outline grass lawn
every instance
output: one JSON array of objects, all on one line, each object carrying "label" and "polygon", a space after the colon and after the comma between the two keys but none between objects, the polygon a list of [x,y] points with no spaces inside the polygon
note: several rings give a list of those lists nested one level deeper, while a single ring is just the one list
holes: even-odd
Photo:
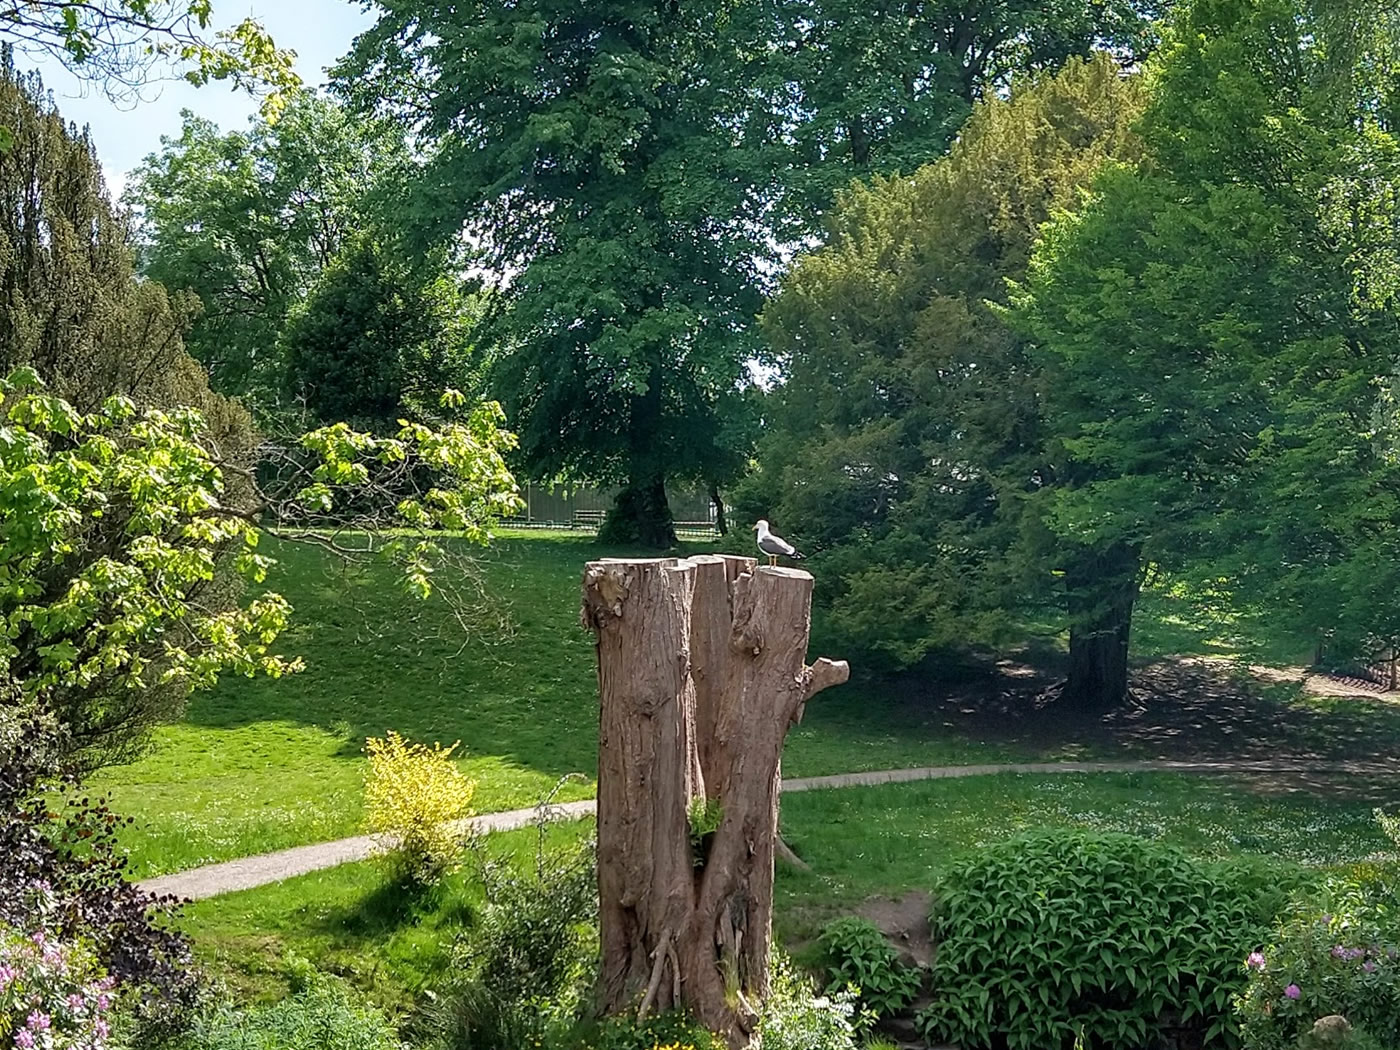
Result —
[{"label": "grass lawn", "polygon": [[1165,773],[1001,775],[799,793],[783,797],[782,823],[785,840],[813,869],[811,873],[787,869],[775,888],[780,932],[795,940],[812,936],[823,922],[870,896],[929,889],[931,877],[952,854],[1026,830],[1047,827],[1079,827],[1125,832],[1167,842],[1200,856],[1258,855],[1319,868],[1359,860],[1391,846],[1372,817],[1377,801],[1400,807],[1400,780],[1379,787],[1332,781],[1333,794],[1320,794],[1317,782],[1277,782],[1251,785],[1236,779]]},{"label": "grass lawn", "polygon": [[[591,637],[576,622],[583,563],[618,552],[574,534],[508,533],[480,557],[481,583],[496,615],[465,633],[442,600],[419,601],[398,590],[388,569],[347,573],[318,549],[282,543],[270,585],[286,595],[296,610],[281,650],[303,656],[307,670],[283,680],[231,678],[192,699],[184,722],[158,731],[154,752],[138,763],[101,772],[92,786],[111,793],[117,809],[138,818],[127,837],[134,875],[143,877],[359,832],[364,739],[392,728],[417,741],[462,742],[461,764],[477,781],[476,805],[481,812],[531,806],[568,774],[560,800],[591,796],[596,750],[596,689]],[[1400,756],[1400,707],[1373,700],[1315,702],[1284,685],[1232,694],[1223,672],[1195,667],[1144,671],[1146,707],[1109,725],[1035,713],[1026,692],[1049,682],[1043,668],[945,665],[884,681],[863,674],[858,658],[852,683],[818,695],[788,739],[783,765],[786,776],[1005,760],[1141,756],[1210,757],[1330,754],[1352,757]],[[1193,603],[1155,592],[1146,596],[1136,625],[1147,651],[1225,652],[1233,625],[1191,620]],[[815,641],[814,655],[847,655]]]},{"label": "grass lawn", "polygon": [[[470,862],[424,898],[410,898],[389,884],[380,863],[372,861],[344,865],[269,886],[188,905],[179,925],[194,937],[198,958],[242,1001],[279,998],[285,994],[288,958],[308,959],[319,969],[345,976],[387,1008],[409,1007],[421,991],[441,982],[450,967],[452,947],[458,932],[470,922],[483,894]],[[482,855],[526,865],[532,863],[541,839],[537,829],[491,835],[481,840]],[[578,840],[588,832],[584,823],[560,824],[548,830],[545,841],[550,846]]]},{"label": "grass lawn", "polygon": [[[867,897],[930,889],[941,866],[957,852],[1032,827],[1077,826],[1126,831],[1161,839],[1204,856],[1257,855],[1287,864],[1332,865],[1364,858],[1388,846],[1371,817],[1371,801],[1284,790],[1298,785],[1251,786],[1220,779],[1164,774],[996,776],[793,794],[783,800],[782,821],[785,838],[814,869],[808,874],[780,865],[776,891],[776,924],[779,940],[794,946],[808,941],[828,918],[849,912]],[[282,960],[290,952],[349,978],[387,1005],[404,1005],[445,978],[453,939],[480,897],[470,873],[455,875],[433,900],[412,907],[386,890],[380,868],[371,862],[350,865],[191,905],[182,921],[208,965],[244,995],[276,996],[285,989]],[[534,831],[488,837],[488,849],[528,864],[539,839]],[[591,821],[557,826],[549,833],[556,842],[588,834]]]},{"label": "grass lawn", "polygon": [[[596,689],[591,639],[576,622],[583,563],[612,552],[574,534],[509,535],[481,556],[483,585],[510,625],[484,623],[466,635],[442,601],[421,602],[398,591],[388,570],[371,570],[347,575],[319,550],[282,543],[269,585],[289,598],[296,611],[281,650],[303,656],[308,669],[283,680],[227,678],[214,691],[194,695],[183,723],[159,730],[153,752],[141,762],[99,773],[92,787],[111,793],[116,809],[138,818],[128,836],[133,874],[144,877],[236,857],[359,833],[364,739],[391,728],[420,741],[462,742],[462,767],[477,779],[476,807],[483,812],[532,805],[567,774],[584,774],[564,788],[559,800],[591,796],[596,759]],[[1023,752],[965,735],[954,735],[879,687],[853,685],[821,695],[791,738],[784,766],[790,776],[974,760]]]}]

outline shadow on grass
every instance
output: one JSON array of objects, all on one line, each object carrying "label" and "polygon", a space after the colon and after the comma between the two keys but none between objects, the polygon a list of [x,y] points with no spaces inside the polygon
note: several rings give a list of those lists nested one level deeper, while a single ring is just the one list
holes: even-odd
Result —
[{"label": "shadow on grass", "polygon": [[595,767],[596,699],[591,639],[578,624],[579,581],[585,561],[623,553],[578,536],[502,540],[476,557],[478,579],[455,581],[464,592],[479,592],[480,604],[464,624],[441,594],[423,602],[401,590],[387,565],[346,570],[320,550],[284,542],[273,545],[278,562],[267,584],[292,602],[293,624],[278,648],[305,660],[306,671],[280,680],[229,678],[211,692],[194,696],[185,720],[193,726],[228,730],[267,721],[315,727],[342,739],[340,757],[359,758],[365,737],[393,728],[414,740],[461,741],[466,754],[493,756],[552,777]]}]

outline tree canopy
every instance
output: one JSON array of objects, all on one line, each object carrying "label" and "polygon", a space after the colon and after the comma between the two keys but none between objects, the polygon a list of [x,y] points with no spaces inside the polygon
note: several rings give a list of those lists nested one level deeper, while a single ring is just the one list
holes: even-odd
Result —
[{"label": "tree canopy", "polygon": [[173,290],[195,293],[202,309],[187,339],[191,353],[209,370],[215,390],[247,399],[260,416],[282,409],[287,379],[277,348],[289,311],[304,298],[350,234],[365,225],[364,199],[400,158],[402,141],[377,125],[356,120],[334,103],[305,92],[296,94],[278,120],[255,119],[247,131],[221,132],[213,123],[187,112],[181,136],[168,140],[133,173],[126,197],[138,213],[143,273]]},{"label": "tree canopy", "polygon": [[500,358],[496,387],[520,430],[525,464],[538,476],[562,475],[622,484],[609,533],[663,547],[674,539],[664,488],[668,480],[726,481],[753,430],[735,423],[751,367],[769,356],[753,323],[771,276],[792,244],[811,233],[832,186],[852,176],[917,164],[941,155],[973,96],[1014,70],[1049,65],[1106,41],[1132,51],[1148,35],[1144,8],[1124,2],[1070,10],[998,0],[887,5],[749,0],[714,6],[637,0],[439,3],[434,0],[391,0],[339,69],[341,89],[358,111],[392,116],[422,145],[423,161],[400,195],[399,224],[421,243],[456,243],[465,233],[503,285],[487,336]]},{"label": "tree canopy", "polygon": [[1382,385],[1400,358],[1394,319],[1397,291],[1393,229],[1400,178],[1396,70],[1385,34],[1365,36],[1353,22],[1340,40],[1296,0],[1203,0],[1186,11],[1161,61],[1154,99],[1142,125],[1148,156],[1140,167],[1105,171],[1088,206],[1051,224],[1038,247],[1014,314],[1033,338],[1054,442],[1064,451],[1064,468],[1046,494],[1049,526],[1059,536],[1093,544],[1127,544],[1169,570],[1227,582],[1239,601],[1266,606],[1277,629],[1303,637],[1329,635],[1341,650],[1356,656],[1369,638],[1395,639],[1400,479],[1392,443],[1377,423],[1384,408]]},{"label": "tree canopy", "polygon": [[300,82],[293,68],[294,53],[277,47],[260,23],[248,17],[227,29],[211,32],[213,0],[65,0],[39,1],[8,3],[0,14],[0,40],[20,53],[52,56],[79,77],[98,82],[112,98],[133,98],[150,79],[177,74],[197,86],[220,80],[251,92],[264,92],[263,113],[274,116]]},{"label": "tree canopy", "polygon": [[447,386],[455,389],[479,387],[473,371],[470,325],[474,311],[463,298],[459,284],[435,266],[427,277],[398,259],[372,236],[353,235],[299,304],[293,307],[281,337],[290,396],[320,421],[348,420],[371,429],[395,428],[399,417],[434,406],[437,395]]},{"label": "tree canopy", "polygon": [[1395,344],[1396,68],[1393,29],[1374,5],[1360,1],[1349,19],[1294,0],[1200,0],[1183,8],[1144,81],[1120,81],[1103,58],[980,104],[947,158],[908,178],[854,189],[843,198],[826,246],[799,261],[765,313],[765,327],[790,371],[774,399],[774,430],[757,484],[770,494],[770,518],[800,522],[821,548],[835,624],[897,665],[913,662],[936,646],[997,642],[1069,627],[1068,701],[1099,708],[1125,697],[1132,609],[1149,567],[1231,593],[1238,605],[1267,607],[1278,631],[1327,636],[1340,653],[1395,636],[1396,475],[1389,392],[1399,348]]}]

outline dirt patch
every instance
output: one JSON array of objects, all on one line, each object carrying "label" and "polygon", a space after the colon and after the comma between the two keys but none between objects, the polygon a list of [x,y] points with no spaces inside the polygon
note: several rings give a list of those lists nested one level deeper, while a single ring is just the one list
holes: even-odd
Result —
[{"label": "dirt patch", "polygon": [[857,914],[875,924],[911,963],[926,967],[932,963],[933,953],[929,916],[931,901],[930,895],[922,891],[912,891],[898,898],[880,897],[867,899],[856,910]]},{"label": "dirt patch", "polygon": [[1173,658],[1136,666],[1131,676],[1132,702],[1103,716],[1066,711],[1044,701],[1060,670],[1053,659],[989,662],[977,668],[963,667],[957,679],[930,677],[896,686],[907,718],[921,727],[1007,744],[1033,759],[1129,758],[1210,761],[1281,759],[1370,761],[1400,759],[1400,695],[1383,693],[1371,682],[1289,668],[1248,667],[1215,658]]}]

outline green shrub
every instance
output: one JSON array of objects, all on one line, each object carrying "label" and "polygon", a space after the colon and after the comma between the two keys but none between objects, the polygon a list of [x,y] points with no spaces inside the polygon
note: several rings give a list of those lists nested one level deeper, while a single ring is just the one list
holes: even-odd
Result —
[{"label": "green shrub", "polygon": [[763,1006],[758,1028],[763,1050],[857,1050],[857,1030],[867,1022],[858,1009],[856,992],[851,987],[829,995],[818,995],[813,984],[784,958],[774,953],[771,994]]},{"label": "green shrub", "polygon": [[596,888],[591,847],[541,851],[533,870],[522,871],[509,862],[488,863],[483,869],[486,900],[475,923],[463,935],[454,952],[459,979],[443,997],[430,1020],[446,1047],[456,1050],[498,1050],[556,1044],[574,1027],[589,1000],[598,960]]},{"label": "green shrub", "polygon": [[954,863],[937,887],[933,924],[938,953],[932,968],[933,1002],[920,1016],[920,1027],[931,1040],[975,1048],[998,1044],[1017,1050],[1068,1048],[1080,1037],[1085,1046],[1120,1050],[1151,1045],[1160,1030],[1173,1029],[1186,1044],[1236,1045],[1239,1037],[1230,1003],[1244,985],[1240,946],[1261,944],[1285,900],[1290,879],[1252,866],[1203,863],[1171,848],[1127,835],[1062,829],[1025,834],[977,851]]},{"label": "green shrub", "polygon": [[830,980],[827,986],[828,993],[833,994],[852,985],[859,990],[859,1002],[876,1020],[890,1017],[909,1006],[917,994],[922,981],[922,975],[918,969],[904,964],[878,927],[867,920],[852,916],[834,920],[826,925],[819,938]]},{"label": "green shrub", "polygon": [[315,976],[290,997],[278,1003],[241,1010],[226,1007],[196,1023],[194,1030],[177,1044],[183,1050],[401,1050],[402,1045],[390,1020],[377,1008],[357,1001],[344,983],[328,976]]},{"label": "green shrub", "polygon": [[671,1012],[652,1016],[639,1023],[632,1016],[621,1016],[608,1019],[600,1025],[596,1033],[576,1045],[577,1050],[677,1050],[726,1050],[725,1042],[682,1013]]},{"label": "green shrub", "polygon": [[[1250,954],[1243,965],[1249,974],[1248,984],[1237,1002],[1245,1046],[1252,1050],[1290,1050],[1301,1045],[1400,1047],[1400,874],[1394,866],[1360,866],[1329,879],[1322,893],[1287,917],[1263,951]],[[1346,1030],[1339,1024],[1331,1042],[1313,1030],[1320,1018],[1345,1018]]]}]

